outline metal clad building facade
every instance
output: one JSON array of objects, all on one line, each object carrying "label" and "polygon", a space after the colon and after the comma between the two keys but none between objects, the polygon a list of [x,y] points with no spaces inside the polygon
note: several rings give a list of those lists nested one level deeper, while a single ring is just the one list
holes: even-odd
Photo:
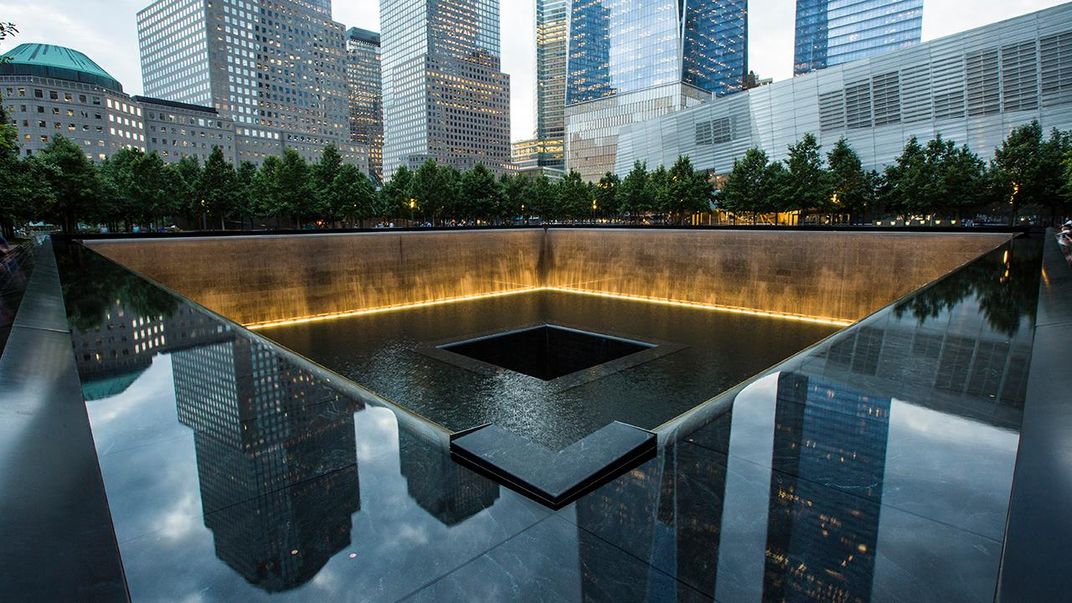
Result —
[{"label": "metal clad building facade", "polygon": [[1067,4],[877,57],[837,66],[759,88],[623,129],[614,168],[623,176],[637,160],[650,166],[669,165],[680,155],[689,156],[697,168],[725,174],[750,147],[763,148],[774,161],[786,158],[788,147],[807,133],[815,133],[826,151],[843,136],[860,155],[865,167],[879,169],[893,162],[911,137],[926,141],[940,133],[944,137],[969,146],[985,160],[1015,127],[1038,120],[1044,128],[1072,129],[1072,5]]}]

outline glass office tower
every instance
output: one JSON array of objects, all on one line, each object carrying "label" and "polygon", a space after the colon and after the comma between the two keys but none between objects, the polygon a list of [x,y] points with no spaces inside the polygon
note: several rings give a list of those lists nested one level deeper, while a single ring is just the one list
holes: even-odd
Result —
[{"label": "glass office tower", "polygon": [[568,168],[578,170],[587,180],[595,180],[614,167],[618,129],[627,124],[639,122],[741,90],[747,73],[747,0],[574,0],[571,7],[566,99]]},{"label": "glass office tower", "polygon": [[354,144],[367,149],[369,160],[369,172],[382,182],[383,117],[382,104],[380,34],[357,28],[350,28],[347,32],[347,77],[349,100],[350,139]]},{"label": "glass office tower", "polygon": [[921,40],[923,0],[797,0],[794,73],[798,75],[823,68],[874,56],[918,44]]},{"label": "glass office tower", "polygon": [[235,123],[237,158],[258,163],[268,156],[281,154],[284,147],[295,149],[308,160],[316,160],[327,145],[336,144],[347,160],[358,162],[353,147],[349,145],[348,104],[346,84],[344,26],[331,20],[331,0],[157,0],[139,12],[137,18],[144,91],[146,95],[170,101],[212,107]]},{"label": "glass office tower", "polygon": [[500,72],[499,0],[381,0],[381,26],[384,127],[384,173],[387,180],[402,165],[415,169],[428,158],[463,171],[481,163],[495,171],[501,171],[510,159],[509,75]]},{"label": "glass office tower", "polygon": [[568,37],[568,0],[536,0],[537,100],[537,121],[535,145],[539,150],[535,159],[539,167],[562,169],[564,165],[565,110]]}]

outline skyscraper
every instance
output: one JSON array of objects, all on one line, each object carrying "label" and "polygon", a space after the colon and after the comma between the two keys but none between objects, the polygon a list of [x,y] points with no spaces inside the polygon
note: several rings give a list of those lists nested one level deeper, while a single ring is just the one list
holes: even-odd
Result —
[{"label": "skyscraper", "polygon": [[904,48],[919,43],[921,39],[923,0],[798,0],[796,10],[796,34],[794,71],[796,75]]},{"label": "skyscraper", "polygon": [[743,89],[747,68],[747,0],[574,0],[571,9],[566,100],[567,167],[579,171],[587,180],[595,180],[614,168],[619,128],[628,124],[640,122]]},{"label": "skyscraper", "polygon": [[381,0],[383,101],[385,119],[384,146],[384,171],[388,178],[401,165],[415,168],[429,158],[463,171],[479,163],[497,171],[510,160],[509,76],[500,71],[499,0]]},{"label": "skyscraper", "polygon": [[279,155],[284,147],[296,149],[308,160],[315,160],[326,145],[337,144],[346,160],[357,161],[354,149],[349,146],[348,104],[344,56],[345,50],[343,26],[331,20],[331,0],[157,0],[137,14],[144,93],[166,100],[212,107],[235,122],[235,143],[238,159],[258,162],[268,155]]},{"label": "skyscraper", "polygon": [[568,0],[536,0],[537,97],[536,102],[536,148],[540,149],[535,159],[538,166],[560,169],[564,167],[565,110],[568,46]]},{"label": "skyscraper", "polygon": [[369,162],[369,172],[382,182],[383,111],[382,102],[380,34],[356,28],[352,28],[347,31],[347,60],[346,71],[349,99],[350,141],[368,150]]}]

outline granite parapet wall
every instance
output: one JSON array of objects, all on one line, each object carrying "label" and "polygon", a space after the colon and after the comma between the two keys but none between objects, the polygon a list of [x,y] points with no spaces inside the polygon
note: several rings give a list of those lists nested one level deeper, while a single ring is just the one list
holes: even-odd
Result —
[{"label": "granite parapet wall", "polygon": [[729,307],[846,321],[856,321],[1007,241],[1013,235],[982,233],[951,233],[700,230],[563,230],[550,230],[545,284],[551,287]]},{"label": "granite parapet wall", "polygon": [[538,288],[538,267],[543,231],[519,231],[375,233],[108,240],[86,241],[92,249],[239,323],[247,325],[511,291]]},{"label": "granite parapet wall", "polygon": [[241,324],[250,325],[532,289],[543,287],[710,305],[845,321],[855,321],[1005,242],[1011,234],[701,230],[553,229],[281,235],[144,239],[104,239],[85,241],[92,249]]}]

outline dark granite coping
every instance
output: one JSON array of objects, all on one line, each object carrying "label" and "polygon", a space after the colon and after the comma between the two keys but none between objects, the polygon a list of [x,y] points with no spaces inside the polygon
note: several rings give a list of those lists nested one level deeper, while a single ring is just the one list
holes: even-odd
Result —
[{"label": "dark granite coping", "polygon": [[1051,229],[1045,237],[1038,309],[1020,440],[1014,474],[996,599],[1000,601],[1033,601],[1064,600],[1072,589],[1072,573],[1068,572],[1067,550],[1072,538],[1072,523],[1068,511],[1072,493],[1072,427],[1072,372],[1068,353],[1072,348],[1072,271]]},{"label": "dark granite coping", "polygon": [[493,477],[498,481],[552,508],[560,508],[587,492],[653,456],[656,451],[657,438],[654,433],[621,422],[615,421],[564,449],[556,452],[495,425],[486,425],[455,434],[451,438],[450,449],[452,457]]},{"label": "dark granite coping", "polygon": [[395,234],[413,232],[460,232],[510,230],[576,230],[584,229],[603,230],[674,231],[750,231],[773,232],[831,232],[872,234],[877,233],[989,234],[1000,233],[1020,234],[1032,231],[1035,227],[1025,226],[926,227],[917,226],[889,227],[885,226],[775,225],[658,225],[600,224],[531,224],[454,227],[449,226],[304,230],[290,229],[267,230],[205,231],[189,231],[158,233],[93,233],[57,234],[51,235],[58,241],[81,241],[133,239],[137,240],[187,238],[298,235],[310,235],[368,233]]},{"label": "dark granite coping", "polygon": [[47,241],[36,249],[35,264],[0,362],[0,460],[3,487],[0,491],[0,529],[6,543],[0,553],[0,587],[9,599],[122,601],[130,600],[74,356],[57,265],[51,244]]},{"label": "dark granite coping", "polygon": [[514,327],[430,342],[422,342],[415,348],[418,352],[435,359],[486,376],[509,370],[450,350],[445,347],[543,327],[560,328],[598,337],[616,339],[647,347],[646,349],[582,370],[547,381],[532,376],[514,372],[518,379],[548,388],[554,393],[559,393],[597,380],[685,349],[685,345],[657,339],[634,337],[618,332],[596,332],[563,322],[540,322]]}]

